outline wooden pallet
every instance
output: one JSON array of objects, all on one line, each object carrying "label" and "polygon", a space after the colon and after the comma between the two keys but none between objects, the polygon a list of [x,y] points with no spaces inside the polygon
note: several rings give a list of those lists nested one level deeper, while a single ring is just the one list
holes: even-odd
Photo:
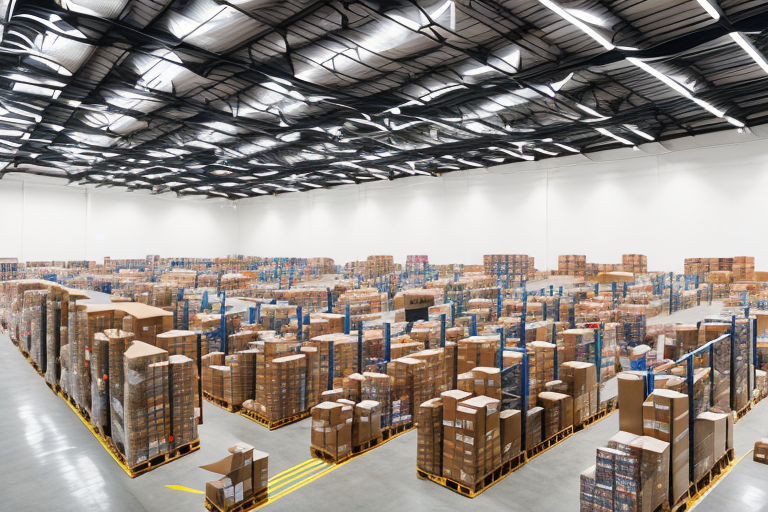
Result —
[{"label": "wooden pallet", "polygon": [[610,415],[617,410],[617,399],[615,398],[607,402],[607,407],[604,409],[599,411],[595,414],[590,416],[583,421],[580,425],[574,427],[574,432],[578,432],[604,419]]},{"label": "wooden pallet", "polygon": [[355,455],[351,452],[341,457],[337,457],[336,455],[321,449],[311,446],[310,447],[310,452],[312,457],[322,460],[330,464],[339,464],[348,460],[352,458]]},{"label": "wooden pallet", "polygon": [[203,395],[206,401],[215,405],[229,412],[234,413],[238,412],[242,407],[238,405],[231,404],[225,401],[212,396],[209,392],[203,391]]},{"label": "wooden pallet", "polygon": [[486,475],[472,486],[462,483],[460,483],[448,478],[431,474],[421,470],[417,469],[417,476],[418,478],[432,481],[468,498],[473,498],[480,494],[498,482],[523,465],[526,461],[526,454],[522,452],[516,456],[503,464],[498,468]]},{"label": "wooden pallet", "polygon": [[378,446],[383,443],[383,435],[379,435],[379,436],[364,443],[358,446],[353,446],[352,452],[353,456],[361,454],[366,452]]},{"label": "wooden pallet", "polygon": [[385,441],[394,438],[415,428],[415,424],[412,422],[400,425],[392,427],[388,427],[382,430],[382,435]]},{"label": "wooden pallet", "polygon": [[243,512],[255,509],[268,501],[268,489],[264,489],[250,498],[232,507],[227,508],[226,510],[221,509],[207,498],[205,501],[205,508],[212,512]]},{"label": "wooden pallet", "polygon": [[292,423],[299,421],[308,417],[311,415],[311,411],[307,410],[295,415],[275,420],[270,420],[258,413],[248,408],[240,408],[239,414],[249,419],[266,427],[270,430],[273,430]]},{"label": "wooden pallet", "polygon": [[737,411],[734,411],[734,423],[737,422],[745,416],[748,412],[752,410],[754,403],[754,402],[750,400],[743,408]]},{"label": "wooden pallet", "polygon": [[735,457],[734,449],[731,448],[716,462],[710,470],[695,483],[690,486],[688,493],[689,500],[693,501],[705,493],[734,461]]},{"label": "wooden pallet", "polygon": [[562,430],[553,436],[543,441],[530,449],[526,450],[526,459],[529,461],[538,456],[569,437],[575,432],[572,426],[571,426]]}]

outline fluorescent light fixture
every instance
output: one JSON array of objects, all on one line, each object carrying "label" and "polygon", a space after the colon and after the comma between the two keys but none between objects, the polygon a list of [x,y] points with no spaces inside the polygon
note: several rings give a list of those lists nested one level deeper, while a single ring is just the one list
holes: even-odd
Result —
[{"label": "fluorescent light fixture", "polygon": [[655,139],[653,136],[647,133],[640,130],[636,127],[632,125],[630,125],[624,124],[626,125],[622,125],[627,129],[628,129],[637,135],[650,141],[654,141]]},{"label": "fluorescent light fixture", "polygon": [[725,113],[717,109],[706,101],[697,98],[693,98],[693,101],[700,106],[714,115],[722,118]]},{"label": "fluorescent light fixture", "polygon": [[580,29],[608,50],[612,50],[616,47],[591,27],[574,16],[551,0],[539,0],[539,2],[566,20]]},{"label": "fluorescent light fixture", "polygon": [[551,156],[555,156],[559,154],[559,153],[543,149],[539,148],[534,148],[534,151]]},{"label": "fluorescent light fixture", "polygon": [[709,0],[697,0],[698,2],[711,17],[715,20],[719,20],[720,14],[718,10],[712,4]]},{"label": "fluorescent light fixture", "polygon": [[472,166],[477,167],[485,167],[483,166],[485,165],[459,158],[457,161],[463,163],[463,164]]},{"label": "fluorescent light fixture", "polygon": [[493,67],[485,65],[479,67],[473,68],[462,73],[465,76],[473,76],[490,72],[494,71]]},{"label": "fluorescent light fixture", "polygon": [[733,40],[740,45],[765,72],[768,73],[768,62],[764,56],[739,32],[733,32],[729,34]]},{"label": "fluorescent light fixture", "polygon": [[582,104],[578,103],[577,102],[577,107],[586,113],[595,117],[603,119],[608,119],[609,117],[610,116],[605,116],[590,108]]},{"label": "fluorescent light fixture", "polygon": [[742,122],[729,116],[725,116],[725,119],[730,123],[739,128],[744,128],[745,124]]},{"label": "fluorescent light fixture", "polygon": [[635,58],[629,57],[627,61],[647,72],[663,82],[680,94],[689,99],[693,99],[691,92],[679,83],[640,60]]},{"label": "fluorescent light fixture", "polygon": [[596,132],[597,131],[605,136],[612,138],[625,145],[634,146],[634,143],[611,132],[606,129],[602,128],[596,128]]},{"label": "fluorescent light fixture", "polygon": [[323,188],[322,185],[306,182],[299,182],[303,185],[314,188]]}]

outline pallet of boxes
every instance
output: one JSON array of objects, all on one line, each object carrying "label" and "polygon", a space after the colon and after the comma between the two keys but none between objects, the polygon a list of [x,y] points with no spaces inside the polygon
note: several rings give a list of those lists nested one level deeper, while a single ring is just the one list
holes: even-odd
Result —
[{"label": "pallet of boxes", "polygon": [[[669,389],[657,389],[647,395],[645,374],[641,372],[625,372],[618,375],[619,391],[619,432],[610,438],[606,447],[597,449],[595,465],[581,474],[580,495],[581,510],[598,512],[619,510],[626,511],[684,510],[688,502],[714,482],[733,458],[733,421],[731,415],[708,412],[700,413],[694,422],[694,432],[689,429],[689,396]],[[693,436],[694,454],[689,451],[689,436]],[[693,467],[694,482],[690,481],[691,462]]]},{"label": "pallet of boxes", "polygon": [[242,443],[229,448],[230,455],[215,463],[201,466],[201,468],[219,475],[223,475],[221,479],[206,483],[205,500],[206,510],[222,512],[238,512],[250,510],[268,501],[268,454],[255,450],[252,446]]}]

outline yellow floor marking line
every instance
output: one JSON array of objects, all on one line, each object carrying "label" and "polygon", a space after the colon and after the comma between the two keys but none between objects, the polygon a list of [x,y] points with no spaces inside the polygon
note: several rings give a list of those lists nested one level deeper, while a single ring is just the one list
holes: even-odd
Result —
[{"label": "yellow floor marking line", "polygon": [[309,468],[313,468],[322,464],[324,464],[324,461],[316,459],[311,459],[306,462],[293,467],[277,475],[268,481],[270,486],[279,482],[287,478],[305,470]]},{"label": "yellow floor marking line", "polygon": [[749,451],[736,460],[733,464],[725,468],[723,472],[717,480],[707,488],[705,492],[700,495],[695,501],[689,503],[688,510],[692,510],[694,508],[715,488],[722,482],[735,467],[739,463],[746,457],[751,454],[754,450],[749,450]]},{"label": "yellow floor marking line", "polygon": [[270,494],[277,490],[283,488],[287,485],[298,480],[299,482],[303,479],[308,477],[316,473],[320,470],[326,469],[330,466],[324,463],[322,466],[312,466],[292,478],[283,481],[277,484],[271,484],[269,487]]},{"label": "yellow floor marking line", "polygon": [[61,395],[59,396],[72,410],[99,442],[122,469],[130,476],[131,476],[129,469],[121,462],[108,445],[95,430],[93,426],[86,420],[72,403]]},{"label": "yellow floor marking line", "polygon": [[199,494],[205,494],[205,492],[187,487],[179,485],[166,485],[167,488],[174,490],[187,492]]}]

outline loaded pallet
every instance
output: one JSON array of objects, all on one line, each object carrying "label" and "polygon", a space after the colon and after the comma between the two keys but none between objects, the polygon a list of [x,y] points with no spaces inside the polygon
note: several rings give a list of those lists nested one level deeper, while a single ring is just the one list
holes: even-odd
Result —
[{"label": "loaded pallet", "polygon": [[40,376],[44,378],[45,377],[44,372],[41,371],[38,366],[36,362],[31,358],[27,352],[20,348],[19,347],[20,352]]},{"label": "loaded pallet", "polygon": [[473,498],[505,478],[511,473],[521,467],[526,461],[526,453],[522,452],[515,457],[504,463],[498,468],[488,474],[473,486],[469,486],[444,477],[439,476],[417,469],[417,477],[425,480],[429,480],[449,489],[466,497]]},{"label": "loaded pallet", "polygon": [[[128,466],[124,456],[114,445],[110,437],[106,436],[95,426],[91,422],[89,413],[82,407],[57,384],[51,384],[44,380],[47,386],[66,403],[126,473],[131,479],[174,460],[200,449],[200,440],[198,439],[177,447],[164,454],[157,455],[147,461],[132,467]],[[20,349],[21,353],[36,370],[42,376],[33,361]]]},{"label": "loaded pallet", "polygon": [[215,512],[245,512],[259,507],[268,501],[268,489],[264,489],[250,498],[235,506],[227,508],[226,510],[221,509],[207,498],[205,501],[205,507],[208,511]]},{"label": "loaded pallet", "polygon": [[361,455],[409,431],[414,430],[415,426],[413,422],[384,429],[379,437],[357,446],[353,446],[352,451],[341,458],[337,458],[332,454],[316,447],[310,446],[311,456],[333,464],[339,464]]},{"label": "loaded pallet", "polygon": [[615,397],[608,401],[606,407],[595,414],[588,417],[579,425],[574,427],[574,432],[579,432],[600,421],[609,416],[618,409],[618,397]]},{"label": "loaded pallet", "polygon": [[268,428],[269,430],[273,430],[309,417],[311,415],[311,411],[307,410],[295,415],[275,420],[271,420],[252,410],[247,408],[240,408],[238,412],[241,415]]},{"label": "loaded pallet", "polygon": [[216,398],[206,391],[203,391],[203,395],[206,401],[215,405],[222,409],[233,413],[238,412],[241,408],[241,406],[232,404],[226,401]]},{"label": "loaded pallet", "polygon": [[530,449],[526,450],[526,461],[529,461],[538,456],[569,437],[574,434],[574,428],[571,426],[564,429]]},{"label": "loaded pallet", "polygon": [[681,512],[691,507],[711,489],[716,483],[720,477],[724,475],[728,468],[733,465],[735,460],[734,449],[731,448],[715,463],[708,473],[704,475],[696,482],[691,484],[687,492],[672,506],[666,503],[657,508],[656,512]]},{"label": "loaded pallet", "polygon": [[754,401],[750,400],[744,407],[737,411],[734,411],[734,423],[737,422],[745,416],[748,412],[752,410],[754,403]]}]

